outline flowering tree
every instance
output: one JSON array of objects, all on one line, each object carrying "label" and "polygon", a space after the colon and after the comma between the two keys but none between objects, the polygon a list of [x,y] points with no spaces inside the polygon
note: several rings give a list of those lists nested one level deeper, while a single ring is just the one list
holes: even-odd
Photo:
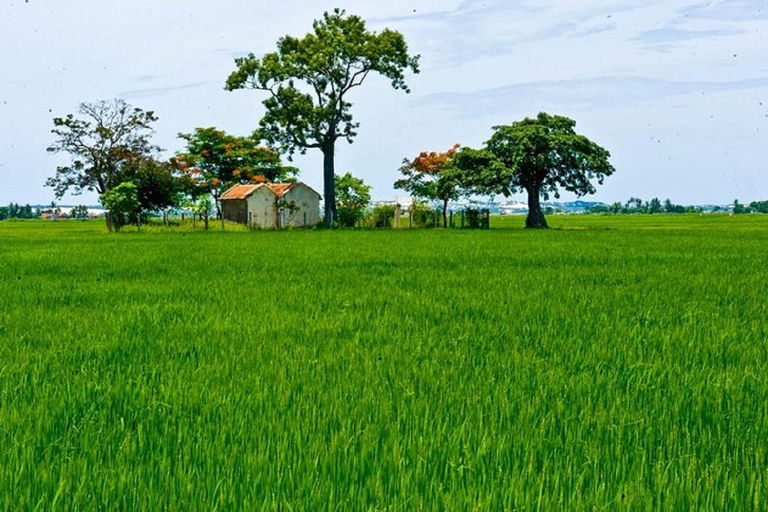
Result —
[{"label": "flowering tree", "polygon": [[193,133],[179,135],[187,144],[186,152],[178,154],[175,160],[186,175],[191,194],[195,197],[205,194],[210,194],[215,204],[217,215],[221,215],[219,197],[225,190],[238,183],[259,182],[284,182],[299,171],[295,168],[282,165],[279,153],[261,144],[255,138],[234,136],[212,127],[195,129]]},{"label": "flowering tree", "polygon": [[454,158],[460,145],[456,144],[451,148],[443,153],[433,152],[423,152],[411,161],[405,158],[399,170],[405,177],[395,182],[395,188],[402,189],[417,197],[429,200],[442,200],[443,222],[447,228],[447,206],[449,201],[458,199],[463,191],[462,176],[453,164]]}]

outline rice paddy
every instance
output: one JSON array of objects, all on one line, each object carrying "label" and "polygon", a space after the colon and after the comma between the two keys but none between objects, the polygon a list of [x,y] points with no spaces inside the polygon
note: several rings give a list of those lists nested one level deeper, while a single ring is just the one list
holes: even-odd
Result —
[{"label": "rice paddy", "polygon": [[750,510],[768,509],[768,215],[552,216],[549,231],[524,231],[522,217],[494,218],[490,230],[269,231],[152,229],[108,235],[101,222],[0,221],[0,509],[281,510]]}]

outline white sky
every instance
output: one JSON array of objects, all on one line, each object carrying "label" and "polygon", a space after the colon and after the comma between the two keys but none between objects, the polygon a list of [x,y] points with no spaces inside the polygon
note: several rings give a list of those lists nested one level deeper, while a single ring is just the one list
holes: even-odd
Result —
[{"label": "white sky", "polygon": [[[365,18],[371,30],[389,28],[403,32],[412,53],[421,54],[421,73],[407,78],[413,94],[391,90],[385,80],[372,76],[351,98],[360,133],[353,144],[338,143],[336,173],[351,172],[373,186],[374,199],[389,199],[398,194],[392,187],[402,161],[424,150],[446,150],[456,142],[478,148],[491,135],[491,126],[510,123],[543,111],[575,118],[578,130],[609,150],[617,171],[591,199],[608,202],[625,201],[631,196],[668,198],[682,204],[724,203],[768,198],[768,0],[655,0],[633,1],[611,0],[473,0],[359,0],[342,7]],[[44,151],[52,142],[52,118],[76,112],[79,103],[120,98],[158,115],[155,140],[170,155],[184,148],[176,134],[212,125],[241,136],[253,132],[262,113],[263,93],[248,90],[229,92],[222,89],[237,56],[270,52],[281,35],[302,36],[311,29],[311,22],[338,5],[320,0],[247,1],[243,0],[138,0],[115,2],[95,0],[1,0],[0,23],[0,203],[51,203],[55,194],[43,184],[64,158]],[[322,191],[322,156],[317,149],[296,160],[303,181]],[[61,203],[98,203],[94,193],[79,197],[65,196]]]}]

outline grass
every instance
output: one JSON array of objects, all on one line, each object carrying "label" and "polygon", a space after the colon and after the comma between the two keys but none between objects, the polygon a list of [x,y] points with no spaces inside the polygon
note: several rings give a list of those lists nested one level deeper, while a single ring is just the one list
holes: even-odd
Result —
[{"label": "grass", "polygon": [[162,230],[107,235],[99,222],[0,222],[0,508],[8,509],[523,510],[582,509],[765,509],[768,496],[768,378],[767,265],[768,216],[559,216],[548,219],[555,230],[523,231],[521,217],[494,218],[494,228],[486,231],[451,230],[238,232]]}]

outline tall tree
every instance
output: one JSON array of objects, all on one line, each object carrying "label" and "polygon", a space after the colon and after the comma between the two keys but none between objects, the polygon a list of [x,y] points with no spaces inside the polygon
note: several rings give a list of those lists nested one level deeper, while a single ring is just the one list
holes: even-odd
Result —
[{"label": "tall tree", "polygon": [[297,151],[303,154],[310,148],[318,148],[323,154],[325,226],[330,226],[336,217],[335,171],[334,164],[335,147],[337,140],[342,139],[352,142],[359,124],[353,121],[348,93],[362,84],[372,71],[391,80],[391,87],[409,92],[404,75],[406,69],[418,73],[418,56],[410,56],[403,35],[387,28],[380,33],[368,31],[362,18],[354,15],[347,15],[344,10],[337,9],[313,23],[313,31],[300,39],[289,36],[282,37],[277,44],[277,51],[257,58],[252,54],[235,60],[237,68],[227,79],[226,90],[249,88],[268,92],[269,96],[263,103],[267,110],[260,122],[259,134],[270,144],[292,155]]},{"label": "tall tree", "polygon": [[113,188],[125,180],[125,168],[134,158],[151,156],[160,150],[149,141],[153,132],[151,124],[158,119],[153,112],[132,107],[121,99],[110,102],[82,103],[78,109],[79,117],[70,114],[62,118],[54,118],[52,132],[58,138],[47,150],[52,153],[67,152],[72,158],[70,165],[58,167],[54,176],[46,180],[46,185],[54,188],[56,197],[61,198],[70,188],[75,195],[85,191],[95,191],[100,195]]},{"label": "tall tree", "polygon": [[586,137],[575,132],[575,121],[566,117],[539,113],[535,119],[528,118],[510,125],[494,127],[494,135],[486,142],[483,150],[461,150],[456,159],[456,165],[470,175],[474,190],[491,193],[501,193],[508,197],[511,193],[523,191],[527,193],[529,210],[526,222],[527,228],[548,228],[540,203],[541,198],[548,200],[550,194],[557,198],[561,188],[580,196],[597,192],[591,180],[602,184],[605,177],[613,174],[615,170],[609,161],[610,153]]},{"label": "tall tree", "polygon": [[453,164],[453,162],[460,144],[456,144],[444,153],[432,152],[423,152],[411,161],[404,159],[403,164],[400,168],[403,178],[395,182],[395,188],[406,190],[413,195],[420,198],[430,200],[438,200],[442,202],[442,212],[444,228],[448,226],[447,211],[448,202],[459,198],[463,190],[463,183],[461,174]]},{"label": "tall tree", "polygon": [[174,160],[180,165],[183,172],[187,174],[193,186],[192,195],[210,194],[214,201],[218,216],[221,214],[219,196],[228,188],[236,184],[257,181],[279,182],[287,180],[298,172],[296,168],[282,165],[280,155],[274,150],[260,144],[260,140],[250,137],[241,137],[228,134],[221,130],[212,127],[195,129],[194,133],[178,135],[187,143],[186,151],[178,155]]}]

